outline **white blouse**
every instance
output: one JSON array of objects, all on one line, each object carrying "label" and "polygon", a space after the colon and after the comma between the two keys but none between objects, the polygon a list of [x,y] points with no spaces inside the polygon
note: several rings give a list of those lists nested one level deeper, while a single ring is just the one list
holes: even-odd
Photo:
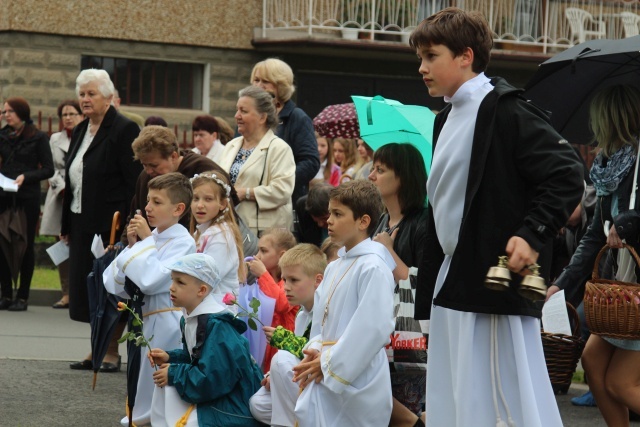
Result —
[{"label": "white blouse", "polygon": [[70,208],[73,213],[80,214],[82,213],[82,185],[83,163],[83,158],[91,143],[94,137],[87,128],[87,130],[76,155],[69,168],[69,176],[72,193],[72,196]]}]

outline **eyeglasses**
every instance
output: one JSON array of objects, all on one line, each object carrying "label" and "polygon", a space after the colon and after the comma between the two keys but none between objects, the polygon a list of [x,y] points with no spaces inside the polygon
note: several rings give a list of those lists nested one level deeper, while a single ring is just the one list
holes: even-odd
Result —
[{"label": "eyeglasses", "polygon": [[2,110],[1,113],[2,115],[6,115],[10,114],[15,113],[15,111],[10,109],[6,109],[8,110]]},{"label": "eyeglasses", "polygon": [[68,113],[66,114],[62,114],[61,116],[62,118],[69,117],[74,117],[80,115],[76,113]]}]

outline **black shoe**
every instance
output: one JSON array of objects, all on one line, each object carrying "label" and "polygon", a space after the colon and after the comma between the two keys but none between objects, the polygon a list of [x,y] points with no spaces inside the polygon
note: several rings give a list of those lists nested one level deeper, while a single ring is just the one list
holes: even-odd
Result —
[{"label": "black shoe", "polygon": [[93,364],[91,360],[83,360],[78,362],[74,362],[70,364],[70,369],[75,370],[93,370]]},{"label": "black shoe", "polygon": [[9,298],[3,298],[1,299],[0,300],[0,310],[7,310],[12,304],[12,300]]},{"label": "black shoe", "polygon": [[121,369],[121,356],[118,356],[118,360],[116,364],[107,362],[102,363],[99,371],[102,372],[108,373],[119,372]]},{"label": "black shoe", "polygon": [[8,311],[26,311],[28,305],[27,300],[21,299],[16,299],[11,305],[8,309]]}]

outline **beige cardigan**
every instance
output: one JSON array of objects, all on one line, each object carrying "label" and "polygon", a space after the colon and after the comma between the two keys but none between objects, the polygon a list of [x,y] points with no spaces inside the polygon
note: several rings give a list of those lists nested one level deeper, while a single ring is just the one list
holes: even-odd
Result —
[{"label": "beige cardigan", "polygon": [[[247,160],[240,169],[235,185],[236,187],[253,189],[255,200],[243,201],[237,206],[236,211],[255,234],[270,227],[283,227],[292,230],[293,222],[293,214],[291,198],[295,182],[295,163],[292,151],[288,144],[269,130],[263,137]],[[224,170],[229,171],[243,142],[242,136],[227,143],[222,154],[219,164]],[[258,185],[264,172],[262,185]]]}]

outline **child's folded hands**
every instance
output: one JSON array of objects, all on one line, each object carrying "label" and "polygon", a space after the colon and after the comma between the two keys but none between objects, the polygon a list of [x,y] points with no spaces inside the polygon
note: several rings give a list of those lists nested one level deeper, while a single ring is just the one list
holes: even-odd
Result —
[{"label": "child's folded hands", "polygon": [[303,352],[305,356],[301,363],[293,368],[294,373],[293,382],[298,382],[301,389],[303,389],[314,380],[317,383],[323,380],[323,374],[320,363],[320,352],[314,349],[305,349]]}]

